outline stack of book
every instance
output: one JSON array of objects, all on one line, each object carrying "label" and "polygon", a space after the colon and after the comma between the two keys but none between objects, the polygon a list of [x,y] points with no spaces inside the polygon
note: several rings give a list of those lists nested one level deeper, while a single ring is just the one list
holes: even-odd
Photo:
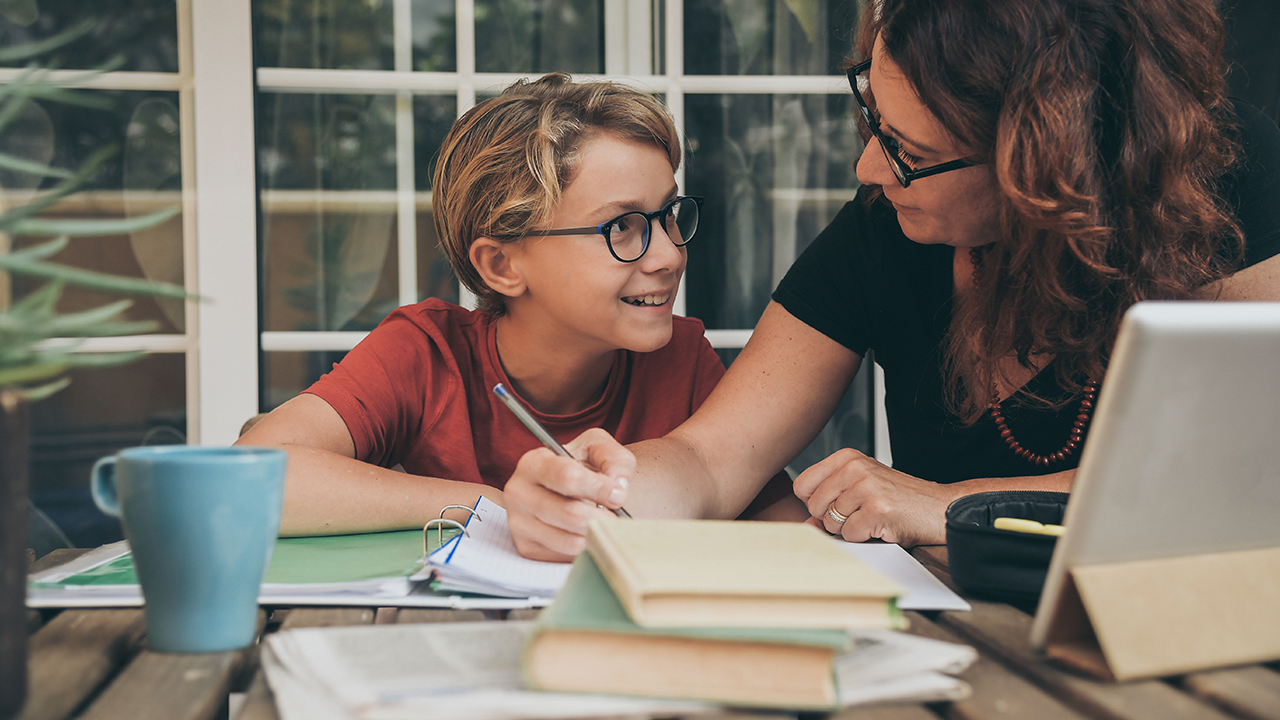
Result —
[{"label": "stack of book", "polygon": [[876,699],[952,699],[968,692],[964,683],[936,670],[959,671],[976,657],[971,648],[892,632],[907,625],[895,602],[899,587],[843,550],[820,530],[801,524],[703,521],[612,520],[592,522],[585,552],[576,559],[564,587],[536,622],[523,654],[525,684],[543,690],[703,700],[744,707],[826,710]]}]

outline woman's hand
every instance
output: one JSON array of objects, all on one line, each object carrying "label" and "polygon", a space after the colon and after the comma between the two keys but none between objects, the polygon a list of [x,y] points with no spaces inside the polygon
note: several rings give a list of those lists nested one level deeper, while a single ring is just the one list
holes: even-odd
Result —
[{"label": "woman's hand", "polygon": [[635,474],[636,460],[635,455],[602,429],[590,429],[564,447],[577,459],[564,458],[545,448],[532,449],[522,457],[503,490],[509,525],[516,548],[523,556],[539,560],[568,562],[584,549],[587,524],[590,519],[614,517],[610,510],[621,507],[626,499],[629,479]]},{"label": "woman's hand", "polygon": [[[794,482],[796,495],[805,503],[812,517],[808,522],[852,542],[862,542],[875,538],[907,547],[932,544],[945,544],[945,512],[948,505],[961,494],[958,488],[919,479],[894,470],[856,450],[843,449],[807,469]],[[827,511],[834,504],[835,513],[848,517],[842,524]]]}]

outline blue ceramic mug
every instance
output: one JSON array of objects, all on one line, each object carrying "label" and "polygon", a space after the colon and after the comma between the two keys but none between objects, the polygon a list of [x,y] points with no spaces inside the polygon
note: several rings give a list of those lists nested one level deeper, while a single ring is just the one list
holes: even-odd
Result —
[{"label": "blue ceramic mug", "polygon": [[95,503],[107,514],[121,518],[143,594],[149,647],[162,652],[215,652],[247,646],[255,640],[259,590],[279,531],[287,453],[278,449],[247,447],[204,447],[172,445],[130,448],[99,460],[92,470],[91,487]]}]

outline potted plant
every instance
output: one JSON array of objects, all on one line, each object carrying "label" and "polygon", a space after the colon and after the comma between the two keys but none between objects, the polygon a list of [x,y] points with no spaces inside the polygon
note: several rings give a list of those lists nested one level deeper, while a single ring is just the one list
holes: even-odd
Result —
[{"label": "potted plant", "polygon": [[[0,211],[0,271],[36,278],[39,286],[0,308],[0,719],[17,714],[25,695],[27,626],[25,596],[27,564],[26,536],[29,427],[27,404],[52,395],[71,382],[65,375],[72,368],[109,366],[129,362],[143,353],[80,353],[76,348],[85,338],[140,334],[155,331],[155,321],[129,321],[124,314],[133,301],[125,298],[87,311],[59,314],[57,306],[65,286],[74,285],[113,293],[188,298],[184,288],[137,278],[120,277],[59,264],[50,259],[67,246],[71,239],[134,232],[162,222],[180,211],[175,207],[134,219],[59,219],[49,214],[58,202],[81,188],[117,148],[102,148],[77,170],[62,169],[0,152],[0,169],[39,177],[52,186],[23,203]],[[57,81],[32,61],[14,81],[0,87],[0,135],[30,103],[40,101],[91,107],[102,105],[102,99],[71,89],[81,78]],[[24,62],[72,41],[91,30],[94,23],[87,22],[56,37],[35,43],[0,49],[0,60]],[[48,238],[15,249],[15,237]]]}]

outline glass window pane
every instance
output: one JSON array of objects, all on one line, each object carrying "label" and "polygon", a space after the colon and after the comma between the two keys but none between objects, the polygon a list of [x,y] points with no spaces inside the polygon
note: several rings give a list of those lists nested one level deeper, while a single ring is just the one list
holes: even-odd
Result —
[{"label": "glass window pane", "polygon": [[[91,18],[96,19],[93,28],[86,36],[42,58],[42,64],[66,68],[97,68],[118,55],[124,60],[120,70],[151,72],[178,72],[177,31],[177,3],[172,1],[138,0],[98,0],[88,3],[83,0],[9,0],[0,4],[0,47],[8,48],[20,44],[50,38]],[[25,66],[26,60],[0,62],[0,65]]]},{"label": "glass window pane", "polygon": [[266,330],[350,330],[370,328],[396,306],[395,197],[395,98],[391,96],[264,94],[260,98],[258,134],[263,215],[263,235],[266,305],[264,312]]},{"label": "glass window pane", "polygon": [[417,71],[436,72],[451,72],[456,70],[456,13],[454,3],[450,0],[412,0],[411,12],[412,22],[413,69]]},{"label": "glass window pane", "polygon": [[735,75],[823,75],[835,73],[852,46],[860,10],[867,0],[687,0],[684,4],[684,38],[685,70],[686,74]]},{"label": "glass window pane", "polygon": [[603,36],[604,0],[477,0],[475,7],[475,29],[477,40],[476,69],[481,72],[543,73],[557,71],[573,73],[601,73],[604,69],[604,51]]},{"label": "glass window pane", "polygon": [[419,197],[416,222],[417,234],[417,266],[418,299],[437,297],[456,303],[458,299],[458,286],[446,256],[440,249],[433,222],[429,197],[436,159],[444,138],[457,116],[457,105],[455,96],[415,96],[413,100],[415,151],[415,185]]},{"label": "glass window pane", "polygon": [[[65,198],[44,214],[48,217],[91,219],[134,218],[181,205],[181,151],[176,93],[82,91],[82,96],[106,103],[107,107],[97,108],[38,102],[28,103],[0,136],[0,150],[21,159],[65,169],[79,169],[100,149],[114,146],[120,150],[105,159],[82,191]],[[182,213],[162,223],[130,233],[98,237],[74,237],[54,261],[76,267],[134,277],[142,277],[178,285],[183,285]],[[160,333],[182,333],[185,310],[181,301],[138,296],[126,314],[131,320],[157,320]],[[27,202],[37,188],[47,189],[58,181],[0,168],[0,206],[11,207]],[[68,286],[59,303],[60,312],[85,310],[119,300],[120,296]],[[0,308],[42,284],[26,276],[0,277]],[[24,247],[48,241],[48,237],[25,236],[12,239],[15,246]]]},{"label": "glass window pane", "polygon": [[264,379],[265,393],[263,412],[272,410],[306,389],[345,357],[346,352],[318,351],[316,352],[272,352],[264,353],[261,374]]},{"label": "glass window pane", "polygon": [[687,95],[685,99],[688,152],[685,192],[707,198],[697,237],[690,246],[686,285],[688,314],[702,319],[709,329],[753,328],[778,281],[796,257],[828,223],[844,202],[853,197],[857,184],[853,168],[862,146],[852,122],[850,96],[802,95]]},{"label": "glass window pane", "polygon": [[435,163],[441,144],[458,115],[456,96],[451,95],[418,95],[413,97],[414,134],[415,148],[415,187],[419,190],[430,190]]},{"label": "glass window pane", "polygon": [[101,514],[93,504],[87,487],[91,466],[99,458],[124,448],[146,444],[172,444],[185,441],[186,425],[185,394],[185,357],[181,354],[157,354],[119,367],[72,371],[69,387],[32,405],[31,498],[78,547],[91,547],[122,539],[118,522]]},{"label": "glass window pane", "polygon": [[358,2],[350,0],[310,0],[306,2],[295,2],[291,0],[254,0],[257,21],[255,35],[256,63],[260,67],[377,69],[394,70],[393,51],[393,2]]},{"label": "glass window pane", "polygon": [[265,282],[264,329],[268,331],[347,331],[371,329],[397,306],[397,268],[395,208],[392,196],[380,202],[362,202],[358,211],[338,193],[299,198],[289,194],[266,192],[263,198],[263,237]]},{"label": "glass window pane", "polygon": [[258,103],[258,137],[261,185],[265,189],[390,190],[395,188],[396,176],[395,138],[395,97],[388,95],[341,95],[262,93]]}]

